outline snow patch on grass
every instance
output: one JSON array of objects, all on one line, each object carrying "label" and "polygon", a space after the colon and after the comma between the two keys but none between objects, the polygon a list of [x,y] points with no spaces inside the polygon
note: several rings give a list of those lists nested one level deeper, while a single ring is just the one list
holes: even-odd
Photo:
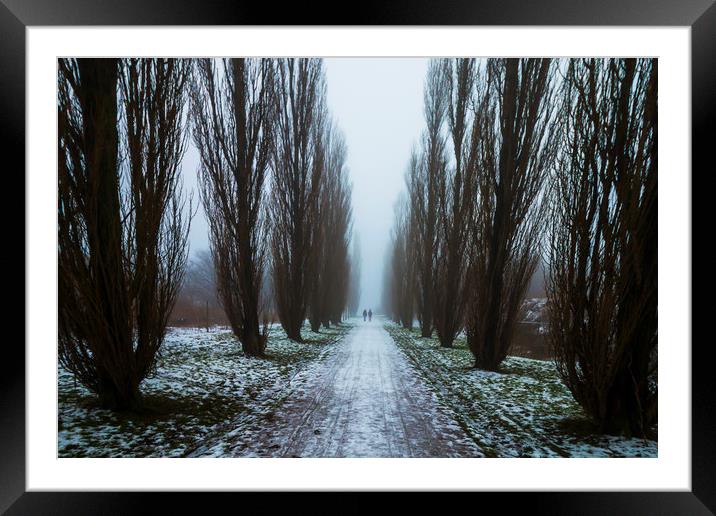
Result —
[{"label": "snow patch on grass", "polygon": [[[331,344],[351,329],[349,324],[314,333],[308,328],[303,330],[304,344],[290,341],[278,324],[270,327],[265,359],[246,357],[231,332],[225,328],[202,329],[190,328],[169,328],[161,350],[156,373],[141,384],[146,409],[139,412],[117,413],[99,408],[95,397],[75,381],[71,373],[58,366],[58,457],[175,457],[187,454],[219,431],[220,435],[229,422],[250,421],[258,417],[268,417],[282,402],[281,396],[297,375],[312,364],[323,360],[332,349]],[[220,450],[224,443],[214,442],[215,449]]]},{"label": "snow patch on grass", "polygon": [[473,359],[463,337],[457,339],[453,348],[440,348],[436,339],[424,339],[415,331],[409,331],[391,323],[386,323],[386,328],[402,351],[436,393],[441,403],[452,412],[456,420],[489,457],[657,457],[657,441],[610,436],[597,433],[560,379],[552,362],[510,356],[504,361],[500,372],[483,371],[472,368]]}]

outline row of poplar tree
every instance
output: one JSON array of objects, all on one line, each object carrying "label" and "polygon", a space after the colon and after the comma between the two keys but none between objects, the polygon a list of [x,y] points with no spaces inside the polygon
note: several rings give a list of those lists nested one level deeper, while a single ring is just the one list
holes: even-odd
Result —
[{"label": "row of poplar tree", "polygon": [[61,363],[107,407],[121,409],[141,406],[140,382],[156,369],[157,357],[187,264],[189,225],[195,210],[181,185],[181,163],[191,136],[199,153],[198,190],[206,214],[218,296],[231,327],[245,354],[262,357],[266,349],[269,311],[274,312],[289,338],[301,342],[301,327],[308,316],[313,330],[340,322],[347,307],[352,278],[349,251],[352,229],[351,187],[346,166],[346,143],[325,105],[325,76],[321,59],[60,59],[58,65],[59,198],[58,209],[59,356]]},{"label": "row of poplar tree", "polygon": [[425,128],[419,148],[413,152],[406,175],[406,193],[398,200],[384,283],[385,305],[394,319],[410,329],[416,316],[423,338],[436,333],[441,345],[449,348],[462,330],[479,369],[497,370],[509,351],[525,292],[540,261],[544,264],[548,303],[548,337],[560,375],[577,400],[604,431],[649,436],[657,415],[657,63],[655,59],[443,59],[431,61],[425,82],[424,99]]}]

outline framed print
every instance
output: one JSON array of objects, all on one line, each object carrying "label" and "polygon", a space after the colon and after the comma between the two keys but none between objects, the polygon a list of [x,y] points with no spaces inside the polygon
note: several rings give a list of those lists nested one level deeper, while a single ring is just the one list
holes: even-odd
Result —
[{"label": "framed print", "polygon": [[3,148],[24,173],[25,348],[9,345],[2,394],[2,509],[12,513],[135,509],[148,491],[479,491],[530,491],[507,501],[552,513],[710,513],[716,510],[709,340],[692,331],[708,320],[709,275],[693,235],[710,234],[713,215],[692,194],[706,192],[706,150],[714,137],[716,8],[710,0],[676,4],[637,0],[578,6],[558,0],[532,5],[490,2],[362,8],[354,20],[313,20],[300,10],[187,2],[103,4],[2,1]]}]

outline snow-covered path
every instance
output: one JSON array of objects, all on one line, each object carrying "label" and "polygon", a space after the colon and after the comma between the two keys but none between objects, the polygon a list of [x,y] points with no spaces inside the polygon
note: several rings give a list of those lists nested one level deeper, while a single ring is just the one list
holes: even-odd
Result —
[{"label": "snow-covered path", "polygon": [[481,457],[482,453],[453,420],[405,359],[378,319],[370,323],[358,322],[352,331],[337,345],[339,349],[323,363],[323,367],[279,408],[270,427],[250,434],[261,435],[259,439],[231,446],[237,455],[299,457]]}]

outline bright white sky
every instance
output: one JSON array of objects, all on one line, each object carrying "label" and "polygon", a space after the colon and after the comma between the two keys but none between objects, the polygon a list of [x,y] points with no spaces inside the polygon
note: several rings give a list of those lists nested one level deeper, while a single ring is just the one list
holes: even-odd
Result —
[{"label": "bright white sky", "polygon": [[[423,127],[423,86],[428,60],[416,58],[325,58],[324,62],[327,82],[327,104],[346,138],[348,149],[347,163],[353,187],[354,232],[359,235],[362,251],[361,308],[376,308],[380,302],[384,258],[393,219],[393,205],[404,185],[404,174],[413,144],[417,144]],[[208,248],[208,227],[200,205],[193,222],[190,235],[191,253]],[[195,190],[197,169],[199,162],[197,150],[190,141],[183,165],[185,187],[189,191]],[[194,204],[200,204],[198,193],[194,192]]]}]

